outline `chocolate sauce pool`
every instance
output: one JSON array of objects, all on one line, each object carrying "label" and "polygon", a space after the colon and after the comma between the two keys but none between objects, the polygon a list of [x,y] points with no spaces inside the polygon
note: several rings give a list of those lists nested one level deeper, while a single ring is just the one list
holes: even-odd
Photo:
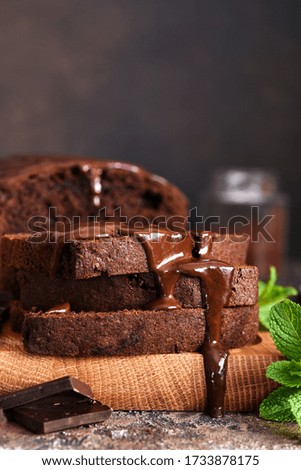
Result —
[{"label": "chocolate sauce pool", "polygon": [[[97,239],[115,236],[126,236],[135,235],[140,241],[145,251],[150,271],[155,272],[157,285],[157,298],[145,306],[146,309],[167,310],[181,308],[180,304],[174,297],[175,288],[181,274],[200,278],[206,293],[206,328],[205,339],[200,349],[204,359],[204,363],[207,391],[207,406],[209,415],[214,418],[218,418],[224,415],[224,399],[226,383],[228,352],[221,343],[221,321],[222,309],[227,302],[230,295],[230,289],[233,273],[233,267],[219,260],[211,259],[212,235],[209,231],[192,236],[190,232],[173,232],[169,230],[156,227],[141,229],[135,229],[119,223],[103,223],[92,223],[64,234],[52,233],[51,237],[55,237],[55,248],[50,264],[52,277],[56,276],[57,271],[64,244],[72,240]],[[69,311],[70,307],[67,302],[66,304],[53,307],[50,312]],[[49,263],[49,260],[44,260],[44,264]]]}]

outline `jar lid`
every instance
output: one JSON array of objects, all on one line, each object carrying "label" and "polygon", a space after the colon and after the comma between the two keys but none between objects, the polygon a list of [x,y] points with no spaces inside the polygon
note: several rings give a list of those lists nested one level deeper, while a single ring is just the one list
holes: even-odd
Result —
[{"label": "jar lid", "polygon": [[271,170],[266,170],[252,167],[250,168],[239,168],[219,169],[214,173],[213,180],[213,190],[217,199],[227,203],[244,204],[253,204],[262,203],[270,201],[277,192],[278,188],[278,181],[277,174]]}]

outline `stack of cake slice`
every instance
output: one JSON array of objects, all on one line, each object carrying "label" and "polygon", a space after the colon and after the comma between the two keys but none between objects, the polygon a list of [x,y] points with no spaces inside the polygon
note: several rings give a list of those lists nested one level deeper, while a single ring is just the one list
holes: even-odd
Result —
[{"label": "stack of cake slice", "polygon": [[[80,237],[74,236],[75,231],[64,236],[63,244],[61,238],[49,233],[45,240],[23,234],[7,234],[2,239],[4,269],[15,269],[19,288],[19,300],[13,303],[11,314],[15,328],[22,327],[25,348],[31,353],[42,354],[80,356],[99,355],[121,355],[173,353],[187,351],[199,351],[205,337],[206,323],[205,313],[206,301],[201,278],[180,274],[174,293],[180,308],[155,309],[149,307],[158,295],[158,284],[156,274],[150,264],[143,241],[133,230],[125,234],[107,233],[102,226],[97,234]],[[256,338],[258,327],[257,286],[258,276],[257,267],[244,265],[249,241],[240,237],[203,233],[194,234],[188,233],[192,240],[193,249],[201,251],[210,236],[210,259],[220,260],[233,267],[229,294],[222,310],[221,339],[225,348],[234,348],[253,343]]]}]

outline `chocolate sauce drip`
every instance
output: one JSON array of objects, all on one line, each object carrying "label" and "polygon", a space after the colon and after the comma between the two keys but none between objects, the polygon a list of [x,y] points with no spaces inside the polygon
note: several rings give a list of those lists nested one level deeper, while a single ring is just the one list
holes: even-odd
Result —
[{"label": "chocolate sauce drip", "polygon": [[207,406],[209,415],[214,418],[218,418],[224,415],[224,398],[225,394],[228,352],[221,343],[221,319],[222,309],[227,302],[230,294],[230,288],[234,268],[221,261],[204,258],[210,256],[212,245],[212,233],[206,232],[194,243],[190,234],[180,233],[169,234],[167,230],[154,233],[140,233],[136,234],[143,243],[150,270],[156,273],[159,287],[157,299],[145,307],[149,309],[172,309],[181,307],[174,296],[175,287],[181,273],[194,277],[200,277],[205,288],[207,298],[206,321],[206,337],[201,349],[204,358],[204,362],[207,391]]},{"label": "chocolate sauce drip", "polygon": [[[212,235],[208,232],[204,233],[204,238],[195,245],[189,234],[176,233],[172,235],[165,231],[158,233],[140,233],[136,234],[143,243],[150,270],[156,273],[159,287],[157,299],[145,307],[149,309],[172,309],[181,307],[174,296],[175,287],[181,273],[193,277],[200,277],[205,289],[207,298],[206,321],[206,337],[201,349],[204,358],[204,362],[207,391],[207,405],[210,416],[216,419],[224,415],[224,397],[225,393],[228,352],[221,344],[221,319],[222,309],[227,302],[230,294],[230,288],[234,268],[221,261],[203,258],[205,256],[210,256],[212,245]],[[197,253],[199,260],[192,255]]]},{"label": "chocolate sauce drip", "polygon": [[[206,232],[192,236],[189,232],[173,232],[167,229],[152,227],[137,230],[120,223],[92,223],[63,234],[54,233],[49,236],[55,237],[55,247],[50,265],[51,276],[55,277],[64,245],[67,241],[76,240],[104,238],[114,236],[126,236],[135,235],[140,241],[144,248],[150,270],[156,274],[157,282],[157,298],[146,306],[147,309],[166,310],[180,308],[181,306],[174,296],[176,284],[181,274],[200,278],[206,293],[207,306],[206,311],[206,331],[205,340],[200,351],[203,355],[207,388],[207,403],[210,416],[216,418],[223,416],[228,353],[221,343],[221,319],[222,309],[228,300],[233,272],[233,267],[219,260],[210,259],[212,244],[212,233]],[[55,306],[50,312],[61,311],[61,306]]]},{"label": "chocolate sauce drip", "polygon": [[71,309],[69,302],[67,302],[60,304],[56,305],[50,309],[45,312],[51,314],[56,313],[70,313]]},{"label": "chocolate sauce drip", "polygon": [[87,163],[81,166],[81,170],[85,173],[89,173],[91,181],[91,185],[92,201],[94,207],[100,207],[101,202],[101,198],[102,186],[101,179],[103,171],[103,169],[99,168],[95,168]]},{"label": "chocolate sauce drip", "polygon": [[[137,174],[143,176],[149,173],[141,167],[131,164],[123,162],[105,160],[101,162],[101,168],[99,161],[97,167],[95,166],[95,162],[87,162],[79,167],[84,174],[88,174],[90,178],[90,182],[92,198],[92,203],[95,209],[101,207],[102,179],[103,173],[107,170],[122,170]],[[151,173],[151,178],[156,181],[162,184],[167,184],[167,181],[165,179]]]},{"label": "chocolate sauce drip", "polygon": [[193,236],[195,241],[195,245],[193,251],[193,255],[197,258],[210,258],[213,243],[212,232],[206,231],[204,231],[200,233],[194,233]]},{"label": "chocolate sauce drip", "polygon": [[175,299],[174,294],[175,288],[180,276],[180,272],[178,268],[179,263],[188,262],[194,259],[192,254],[194,243],[190,235],[183,233],[171,233],[170,231],[160,229],[160,231],[148,232],[139,231],[136,235],[142,243],[146,254],[150,271],[156,273],[158,289],[158,295],[156,299],[148,304],[145,308],[158,310],[163,309],[170,309],[181,308],[181,304]]},{"label": "chocolate sauce drip", "polygon": [[228,352],[221,343],[221,319],[222,309],[229,299],[230,293],[230,289],[234,268],[219,260],[201,259],[199,262],[186,264],[180,266],[180,270],[184,274],[195,277],[200,277],[205,287],[207,300],[206,319],[206,327],[205,340],[200,351],[203,355],[207,390],[207,406],[209,415],[214,418],[222,417],[224,413],[224,398],[226,386],[226,380],[228,356]]}]

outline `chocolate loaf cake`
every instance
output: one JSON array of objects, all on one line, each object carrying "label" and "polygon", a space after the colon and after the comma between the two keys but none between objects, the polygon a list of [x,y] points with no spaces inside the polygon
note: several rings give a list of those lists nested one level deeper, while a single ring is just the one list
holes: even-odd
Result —
[{"label": "chocolate loaf cake", "polygon": [[[67,279],[52,279],[45,274],[20,271],[17,276],[20,290],[20,299],[25,309],[29,310],[34,307],[45,312],[57,304],[61,304],[68,301],[73,312],[92,311],[100,312],[142,308],[156,298],[156,281],[154,273],[142,273],[110,276],[106,274],[88,279],[73,280]],[[257,286],[258,273],[255,266],[235,266],[231,283],[231,293],[225,306],[231,307],[257,304],[258,291]],[[181,275],[175,289],[175,297],[180,303],[182,308],[197,308],[204,307],[204,299],[202,299],[202,283],[200,279]]]},{"label": "chocolate loaf cake", "polygon": [[[42,354],[54,354],[58,349],[56,339],[58,333],[53,334],[53,329],[62,323],[62,332],[67,324],[71,339],[79,336],[86,342],[86,317],[99,326],[95,330],[95,343],[98,335],[99,354],[104,354],[102,329],[113,343],[119,338],[122,332],[117,333],[118,327],[125,329],[131,324],[130,317],[138,326],[136,332],[130,333],[135,336],[136,352],[130,337],[119,346],[119,354],[147,353],[143,337],[152,333],[152,321],[156,321],[157,329],[171,328],[175,316],[180,322],[177,329],[185,330],[184,325],[190,314],[192,324],[195,312],[201,313],[202,320],[207,300],[204,294],[204,280],[197,275],[180,272],[174,284],[174,298],[177,308],[172,307],[167,323],[165,305],[153,308],[153,317],[147,307],[157,302],[158,293],[158,274],[152,265],[150,254],[147,249],[145,237],[155,237],[151,244],[155,250],[159,250],[159,257],[169,256],[171,252],[190,257],[188,265],[193,267],[203,252],[212,259],[224,260],[220,269],[229,262],[245,259],[247,248],[246,240],[207,232],[194,234],[189,232],[177,232],[155,228],[136,230],[119,223],[93,223],[63,234],[49,233],[46,240],[24,234],[3,236],[5,266],[16,267],[21,301],[13,303],[12,320],[15,327],[20,327],[26,312],[23,330],[25,347],[31,352],[35,350]],[[228,287],[229,291],[223,302],[223,318],[231,318],[236,315],[235,323],[240,329],[235,331],[232,347],[241,346],[254,340],[257,332],[257,289],[258,273],[256,267],[232,264]],[[87,355],[87,347],[79,346],[77,354]],[[155,351],[155,346],[150,346],[148,353]],[[69,354],[69,348],[58,354]],[[164,238],[156,243],[156,236]],[[177,343],[177,335],[173,337],[173,343]],[[109,317],[113,324],[108,328]],[[111,354],[118,354],[113,347]],[[167,350],[163,347],[156,352]],[[231,346],[231,340],[225,342]],[[129,340],[132,346],[128,348]]]},{"label": "chocolate loaf cake", "polygon": [[[188,201],[182,192],[163,178],[152,174],[138,166],[122,162],[102,160],[95,160],[73,157],[62,157],[58,159],[48,156],[39,158],[34,156],[29,156],[24,158],[4,159],[0,160],[0,233],[10,232],[11,233],[28,231],[28,224],[33,216],[45,217],[50,224],[56,223],[56,216],[64,216],[70,218],[77,216],[84,218],[97,215],[102,219],[113,217],[127,217],[126,223],[131,218],[153,223],[156,217],[164,216],[167,220],[171,216],[188,217]],[[51,207],[56,208],[55,212],[48,212]],[[99,212],[102,207],[106,209]]]},{"label": "chocolate loaf cake", "polygon": [[[43,231],[40,237],[30,237],[27,233],[7,234],[2,237],[3,252],[2,257],[2,264],[5,269],[12,268],[33,273],[43,272],[54,278],[73,279],[83,279],[100,276],[105,273],[109,276],[128,274],[144,273],[149,272],[147,258],[141,239],[130,231],[128,235],[119,235],[97,236],[96,231],[102,232],[107,230],[112,224],[98,223],[91,234],[85,232],[85,226],[74,236],[74,231],[64,233],[63,243],[60,242],[60,235],[52,232],[45,237]],[[249,242],[248,238],[239,236],[211,233],[210,257],[238,265],[245,265],[247,249]],[[206,245],[208,236],[207,232],[196,234],[186,232],[187,236],[191,237],[200,249]]]},{"label": "chocolate loaf cake", "polygon": [[[205,313],[203,309],[183,308],[172,311],[136,310],[126,310],[107,312],[54,313],[34,312],[26,312],[23,327],[24,346],[29,353],[65,356],[99,356],[153,354],[161,354],[187,352],[199,352],[204,341],[206,328]],[[258,308],[254,306],[250,306],[226,308],[222,310],[221,340],[224,348],[233,348],[252,343],[256,336],[258,328]]]}]

